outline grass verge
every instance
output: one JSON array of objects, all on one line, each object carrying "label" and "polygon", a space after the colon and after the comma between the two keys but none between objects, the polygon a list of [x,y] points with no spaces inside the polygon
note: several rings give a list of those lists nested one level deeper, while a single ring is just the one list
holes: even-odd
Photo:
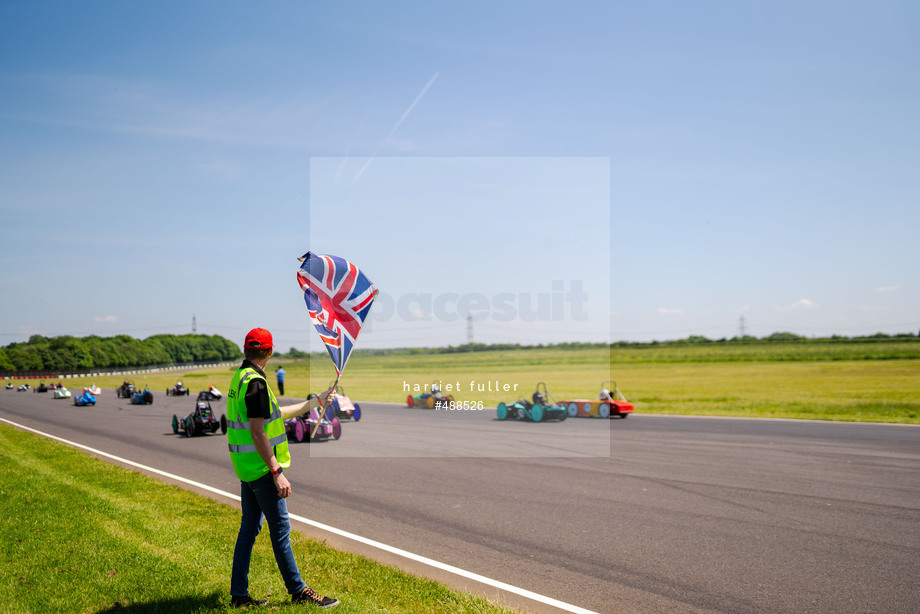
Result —
[{"label": "grass verge", "polygon": [[[103,461],[62,444],[0,424],[0,580],[0,611],[14,613],[106,612],[179,614],[239,611],[229,607],[229,575],[239,518],[239,510]],[[369,613],[424,612],[511,613],[481,598],[454,591],[438,583],[416,577],[356,555],[340,552],[293,532],[293,548],[304,579],[322,593],[331,594],[342,601],[336,612]],[[270,600],[271,611],[307,611],[304,606],[291,606],[264,531],[254,549],[250,577],[251,595]]]},{"label": "grass verge", "polygon": [[629,385],[630,400],[635,403],[637,412],[689,415],[725,416],[920,424],[920,360],[881,360],[877,361],[791,362],[628,365],[617,366],[618,379]]}]

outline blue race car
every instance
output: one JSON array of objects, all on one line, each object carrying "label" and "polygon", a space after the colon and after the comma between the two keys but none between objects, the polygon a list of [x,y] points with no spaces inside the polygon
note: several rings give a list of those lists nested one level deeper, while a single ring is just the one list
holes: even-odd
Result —
[{"label": "blue race car", "polygon": [[145,387],[143,391],[137,391],[131,395],[130,402],[132,404],[153,404],[153,395],[149,388]]},{"label": "blue race car", "polygon": [[568,415],[564,404],[557,401],[548,391],[544,382],[539,382],[537,386],[537,390],[532,396],[532,401],[524,399],[508,404],[502,402],[497,405],[497,418],[504,421],[509,417],[513,419],[537,422],[552,420],[564,421]]},{"label": "blue race car", "polygon": [[96,405],[96,397],[88,389],[84,389],[82,394],[73,397],[74,399],[74,405],[77,406]]}]

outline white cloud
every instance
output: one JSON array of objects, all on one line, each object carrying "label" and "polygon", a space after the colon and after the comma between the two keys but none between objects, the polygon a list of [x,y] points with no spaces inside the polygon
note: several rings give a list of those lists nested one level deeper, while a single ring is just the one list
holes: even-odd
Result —
[{"label": "white cloud", "polygon": [[657,309],[657,313],[662,314],[672,315],[679,314],[683,314],[684,310],[680,308],[672,308],[660,307]]},{"label": "white cloud", "polygon": [[779,311],[787,312],[818,309],[818,304],[808,299],[803,298],[786,307],[779,307]]},{"label": "white cloud", "polygon": [[899,284],[895,285],[879,287],[875,288],[876,293],[877,292],[889,292],[897,290],[903,287]]},{"label": "white cloud", "polygon": [[100,323],[113,323],[118,321],[118,317],[113,315],[108,315],[106,316],[97,316],[93,317],[93,322]]}]

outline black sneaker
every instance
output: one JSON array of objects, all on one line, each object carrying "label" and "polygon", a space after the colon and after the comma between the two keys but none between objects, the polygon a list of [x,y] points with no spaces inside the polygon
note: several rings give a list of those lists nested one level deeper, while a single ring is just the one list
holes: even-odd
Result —
[{"label": "black sneaker", "polygon": [[263,599],[259,600],[253,599],[249,594],[244,596],[231,596],[231,605],[235,607],[247,607],[251,605],[258,606],[264,606],[268,604],[268,600]]},{"label": "black sneaker", "polygon": [[340,602],[336,599],[319,595],[312,589],[308,587],[299,592],[292,595],[292,603],[310,603],[317,606],[322,609],[331,608],[336,607]]}]

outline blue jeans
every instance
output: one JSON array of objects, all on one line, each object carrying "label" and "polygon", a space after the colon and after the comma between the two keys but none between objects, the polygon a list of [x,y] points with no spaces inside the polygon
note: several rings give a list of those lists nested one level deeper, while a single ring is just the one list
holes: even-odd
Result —
[{"label": "blue jeans", "polygon": [[241,482],[241,494],[242,516],[240,529],[234,551],[231,581],[231,596],[243,596],[248,594],[248,577],[252,551],[256,538],[262,527],[263,517],[267,521],[274,554],[288,592],[292,594],[299,592],[307,586],[301,577],[292,551],[290,539],[290,521],[285,500],[279,497],[271,473],[251,482]]}]

